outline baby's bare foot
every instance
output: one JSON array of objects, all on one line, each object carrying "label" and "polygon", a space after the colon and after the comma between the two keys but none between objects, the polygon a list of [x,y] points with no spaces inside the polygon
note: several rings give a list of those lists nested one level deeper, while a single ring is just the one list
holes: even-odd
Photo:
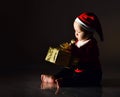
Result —
[{"label": "baby's bare foot", "polygon": [[46,75],[42,74],[41,77],[41,81],[47,83],[54,83],[55,82],[54,77],[50,75]]}]

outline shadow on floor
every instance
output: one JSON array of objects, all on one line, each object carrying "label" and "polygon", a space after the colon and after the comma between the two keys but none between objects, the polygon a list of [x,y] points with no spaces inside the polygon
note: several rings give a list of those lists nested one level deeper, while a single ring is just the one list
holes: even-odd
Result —
[{"label": "shadow on floor", "polygon": [[102,86],[105,87],[120,87],[120,79],[114,79],[110,78],[112,79],[104,79],[102,82]]}]

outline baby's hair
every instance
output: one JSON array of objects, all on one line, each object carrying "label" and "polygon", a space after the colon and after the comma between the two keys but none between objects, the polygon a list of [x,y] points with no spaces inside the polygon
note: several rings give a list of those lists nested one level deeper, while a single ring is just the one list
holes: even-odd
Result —
[{"label": "baby's hair", "polygon": [[90,38],[88,39],[93,38],[94,34],[94,32],[90,31],[87,30],[80,26],[81,31],[82,31],[85,33],[85,37]]}]

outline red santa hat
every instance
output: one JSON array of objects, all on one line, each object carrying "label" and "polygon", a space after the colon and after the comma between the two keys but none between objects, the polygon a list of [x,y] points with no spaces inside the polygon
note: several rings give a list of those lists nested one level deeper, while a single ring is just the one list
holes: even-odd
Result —
[{"label": "red santa hat", "polygon": [[101,25],[98,18],[94,13],[90,12],[84,12],[80,14],[75,20],[77,22],[82,26],[80,27],[82,27],[88,31],[93,32],[97,32],[102,42],[104,39],[103,38],[103,34],[102,30]]}]

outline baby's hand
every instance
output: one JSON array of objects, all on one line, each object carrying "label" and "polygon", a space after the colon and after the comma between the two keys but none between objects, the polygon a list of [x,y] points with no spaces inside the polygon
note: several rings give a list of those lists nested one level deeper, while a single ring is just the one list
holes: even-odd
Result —
[{"label": "baby's hand", "polygon": [[60,44],[60,47],[63,49],[69,49],[70,46],[68,42],[64,42],[66,43]]},{"label": "baby's hand", "polygon": [[73,38],[70,42],[70,43],[67,42],[60,44],[60,46],[63,50],[64,49],[70,50],[71,49],[71,45],[75,43],[75,40]]}]

